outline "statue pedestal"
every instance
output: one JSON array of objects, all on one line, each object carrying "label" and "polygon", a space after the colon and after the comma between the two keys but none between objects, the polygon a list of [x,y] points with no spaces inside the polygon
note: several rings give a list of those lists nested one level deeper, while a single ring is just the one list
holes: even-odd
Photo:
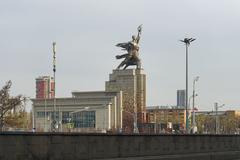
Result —
[{"label": "statue pedestal", "polygon": [[113,71],[109,76],[109,81],[106,81],[105,86],[105,90],[108,91],[122,91],[123,97],[123,110],[122,108],[123,116],[123,130],[125,125],[126,128],[127,127],[126,123],[130,123],[131,122],[124,122],[124,118],[129,117],[128,119],[133,119],[134,115],[137,114],[137,123],[139,127],[141,123],[147,122],[146,121],[146,76],[143,69],[128,69],[124,70],[113,70]]}]

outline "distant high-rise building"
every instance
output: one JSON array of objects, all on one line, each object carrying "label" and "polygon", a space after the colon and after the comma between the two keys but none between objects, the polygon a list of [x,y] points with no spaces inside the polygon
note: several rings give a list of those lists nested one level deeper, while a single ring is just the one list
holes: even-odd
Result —
[{"label": "distant high-rise building", "polygon": [[177,90],[177,106],[180,107],[185,107],[186,106],[185,104],[186,102],[185,101],[186,97],[185,99],[186,95],[186,94],[185,90]]},{"label": "distant high-rise building", "polygon": [[45,98],[53,98],[55,93],[54,90],[54,81],[52,77],[48,76],[41,76],[37,78],[36,79],[36,98],[42,99]]}]

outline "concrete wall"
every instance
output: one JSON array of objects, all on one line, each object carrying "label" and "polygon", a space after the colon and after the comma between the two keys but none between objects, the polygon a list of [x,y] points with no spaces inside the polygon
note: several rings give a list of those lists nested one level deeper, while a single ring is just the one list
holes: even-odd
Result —
[{"label": "concrete wall", "polygon": [[192,159],[196,160],[200,159],[209,160],[225,160],[240,159],[240,136],[234,135],[157,135],[123,135],[77,134],[67,134],[29,133],[22,133],[18,134],[8,133],[0,133],[0,160],[46,160],[44,159],[53,160],[67,160],[100,159],[149,159],[169,159],[173,160],[181,159],[188,160]]}]

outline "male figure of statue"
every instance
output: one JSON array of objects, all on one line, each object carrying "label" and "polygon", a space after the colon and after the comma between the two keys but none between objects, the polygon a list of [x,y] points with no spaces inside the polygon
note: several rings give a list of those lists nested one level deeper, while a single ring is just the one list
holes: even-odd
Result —
[{"label": "male figure of statue", "polygon": [[127,52],[126,54],[118,55],[117,54],[116,59],[126,58],[120,63],[120,65],[116,68],[119,69],[125,65],[126,66],[122,69],[126,69],[129,65],[137,65],[138,70],[140,67],[141,69],[141,61],[139,57],[139,45],[140,37],[142,29],[142,25],[141,24],[138,28],[138,32],[137,37],[133,35],[131,41],[123,43],[119,43],[115,46],[123,48],[123,50],[126,50]]}]

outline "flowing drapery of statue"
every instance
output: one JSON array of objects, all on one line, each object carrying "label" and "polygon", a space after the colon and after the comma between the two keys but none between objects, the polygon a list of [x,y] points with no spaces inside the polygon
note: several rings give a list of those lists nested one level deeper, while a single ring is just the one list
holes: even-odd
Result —
[{"label": "flowing drapery of statue", "polygon": [[121,49],[128,52],[126,53],[121,55],[117,55],[116,58],[116,59],[120,59],[124,58],[124,60],[119,64],[120,65],[116,68],[119,69],[123,67],[123,70],[127,68],[128,66],[132,65],[136,65],[138,70],[139,69],[141,68],[141,61],[139,57],[139,43],[142,30],[142,25],[141,25],[137,27],[138,32],[137,36],[133,35],[131,41],[122,43],[119,43],[115,46],[123,48]]}]

